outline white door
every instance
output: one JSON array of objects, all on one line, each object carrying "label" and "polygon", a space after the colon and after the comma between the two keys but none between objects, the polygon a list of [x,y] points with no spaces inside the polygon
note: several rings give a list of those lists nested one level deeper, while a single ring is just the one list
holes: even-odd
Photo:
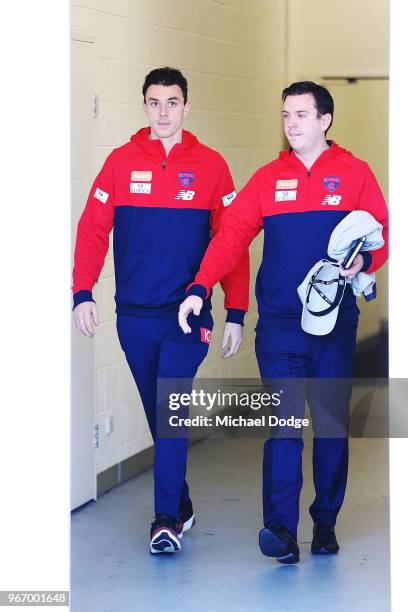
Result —
[{"label": "white door", "polygon": [[[71,339],[71,510],[96,497],[96,475],[93,442],[96,387],[95,380],[95,355],[94,340],[83,335],[77,331],[72,322]],[[95,64],[94,47],[91,36],[72,33],[71,39],[71,183],[72,205],[72,257],[74,249],[77,223],[85,204],[92,180],[93,167],[94,119],[93,105]]]}]

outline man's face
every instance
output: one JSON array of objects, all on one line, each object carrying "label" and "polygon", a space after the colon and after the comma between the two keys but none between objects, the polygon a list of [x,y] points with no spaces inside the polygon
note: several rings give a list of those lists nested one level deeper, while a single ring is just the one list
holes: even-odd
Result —
[{"label": "man's face", "polygon": [[169,138],[173,136],[182,129],[183,120],[190,108],[190,102],[184,103],[183,95],[181,88],[177,85],[166,86],[162,85],[151,85],[146,91],[144,107],[151,128],[152,138]]},{"label": "man's face", "polygon": [[284,102],[283,107],[283,118],[285,135],[294,151],[303,154],[310,152],[322,145],[325,141],[325,131],[329,125],[332,117],[328,113],[319,117],[315,104],[314,96],[308,92],[307,94],[288,96]]}]

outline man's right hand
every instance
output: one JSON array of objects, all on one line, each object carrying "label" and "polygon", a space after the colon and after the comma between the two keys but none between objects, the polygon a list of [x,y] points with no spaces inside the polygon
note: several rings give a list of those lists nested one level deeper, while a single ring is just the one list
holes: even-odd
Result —
[{"label": "man's right hand", "polygon": [[99,325],[99,319],[97,307],[95,303],[91,301],[87,301],[81,303],[76,306],[73,312],[74,319],[77,330],[82,332],[85,336],[93,337],[94,335],[93,322],[95,325]]},{"label": "man's right hand", "polygon": [[192,311],[197,317],[200,313],[203,305],[203,300],[199,296],[191,295],[186,298],[182,303],[179,308],[178,321],[181,328],[185,334],[191,333],[191,329],[187,322],[187,317]]}]

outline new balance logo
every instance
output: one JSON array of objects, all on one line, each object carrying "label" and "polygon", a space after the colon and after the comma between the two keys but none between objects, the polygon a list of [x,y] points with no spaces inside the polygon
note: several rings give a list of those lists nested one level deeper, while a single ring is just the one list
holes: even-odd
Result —
[{"label": "new balance logo", "polygon": [[181,189],[183,190],[180,190],[175,198],[177,200],[181,200],[179,199],[186,200],[192,200],[195,194],[195,191],[188,190],[188,191]]},{"label": "new balance logo", "polygon": [[327,204],[332,206],[336,206],[339,205],[342,198],[342,196],[336,195],[327,195],[323,200],[320,205],[325,205]]}]

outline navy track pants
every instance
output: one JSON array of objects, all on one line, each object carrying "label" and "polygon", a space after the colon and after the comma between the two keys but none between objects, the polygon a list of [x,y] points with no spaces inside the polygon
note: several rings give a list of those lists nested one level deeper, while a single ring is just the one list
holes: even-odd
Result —
[{"label": "navy track pants", "polygon": [[[277,416],[286,418],[292,415],[303,419],[306,397],[311,413],[314,433],[313,448],[313,475],[315,490],[315,498],[309,510],[314,522],[334,526],[345,495],[348,466],[348,439],[343,430],[342,437],[324,437],[325,428],[334,414],[334,421],[348,424],[351,381],[343,381],[337,385],[321,379],[332,378],[351,379],[358,318],[358,307],[340,313],[334,330],[326,336],[313,336],[303,331],[299,320],[280,317],[260,317],[256,330],[256,354],[262,379],[287,378],[298,379],[288,384],[284,400],[278,410]],[[284,525],[296,538],[299,519],[299,501],[302,484],[302,459],[303,441],[301,435],[291,437],[271,437],[264,443],[263,477],[263,510],[264,526],[269,527]],[[313,384],[313,378],[315,388],[311,393],[309,385]]]},{"label": "navy track pants", "polygon": [[177,519],[181,508],[189,504],[190,499],[188,485],[185,478],[186,472],[188,438],[158,438],[156,412],[158,379],[167,378],[194,379],[198,368],[208,353],[208,334],[203,334],[202,330],[213,330],[213,320],[210,312],[206,311],[198,317],[191,314],[187,320],[192,330],[191,334],[184,334],[178,324],[177,311],[162,316],[148,317],[118,315],[117,320],[118,337],[141,397],[149,426],[155,444],[154,465],[154,480],[155,514],[165,514]]}]

